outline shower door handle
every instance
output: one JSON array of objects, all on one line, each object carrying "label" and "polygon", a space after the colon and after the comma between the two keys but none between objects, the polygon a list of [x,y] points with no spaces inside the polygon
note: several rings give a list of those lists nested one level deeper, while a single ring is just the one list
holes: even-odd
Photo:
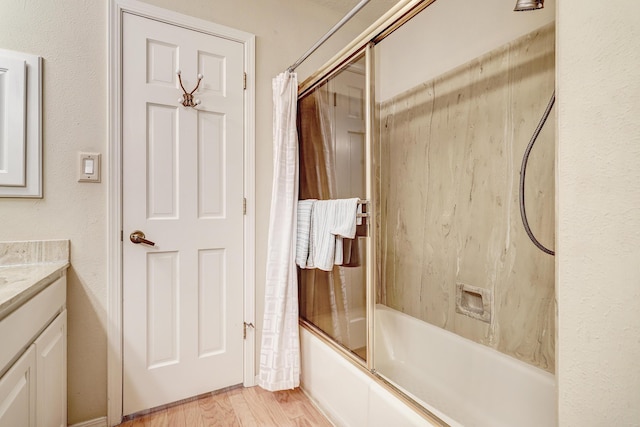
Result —
[{"label": "shower door handle", "polygon": [[130,241],[135,244],[139,244],[142,243],[151,246],[155,246],[155,243],[149,240],[145,239],[145,235],[142,231],[138,230],[136,230],[130,234]]}]

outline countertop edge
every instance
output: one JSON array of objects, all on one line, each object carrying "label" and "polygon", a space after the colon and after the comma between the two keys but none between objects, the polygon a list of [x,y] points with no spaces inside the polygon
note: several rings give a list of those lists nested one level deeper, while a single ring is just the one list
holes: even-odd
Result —
[{"label": "countertop edge", "polygon": [[0,302],[0,320],[6,317],[32,298],[49,285],[66,274],[66,270],[71,264],[67,261],[55,262],[29,265],[31,267],[42,268],[51,267],[53,270],[44,272],[43,275],[32,281],[14,295]]}]

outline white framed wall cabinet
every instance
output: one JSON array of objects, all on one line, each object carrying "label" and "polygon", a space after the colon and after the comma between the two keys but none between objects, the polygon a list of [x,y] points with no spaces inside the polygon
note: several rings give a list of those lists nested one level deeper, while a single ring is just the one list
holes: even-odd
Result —
[{"label": "white framed wall cabinet", "polygon": [[41,69],[42,57],[0,49],[0,197],[42,197],[42,149],[41,126]]}]

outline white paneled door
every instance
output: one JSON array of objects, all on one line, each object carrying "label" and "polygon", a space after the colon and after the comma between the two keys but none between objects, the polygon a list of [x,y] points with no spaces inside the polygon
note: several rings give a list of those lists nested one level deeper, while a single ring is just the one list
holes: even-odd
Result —
[{"label": "white paneled door", "polygon": [[[123,414],[129,414],[243,382],[243,184],[244,46],[240,43],[126,13],[123,18],[122,74],[123,184]],[[194,96],[201,101],[195,108],[181,105],[182,94],[176,70],[180,70],[184,87],[189,93],[196,87],[198,73],[204,77]],[[129,236],[136,231],[141,231],[150,243]]]}]

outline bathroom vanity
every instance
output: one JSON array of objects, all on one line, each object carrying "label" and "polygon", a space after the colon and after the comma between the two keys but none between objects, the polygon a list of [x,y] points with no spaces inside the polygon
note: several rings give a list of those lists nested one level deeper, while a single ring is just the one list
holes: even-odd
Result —
[{"label": "bathroom vanity", "polygon": [[65,240],[31,242],[0,242],[0,426],[67,426],[66,357],[67,353],[66,344],[66,271],[69,265],[69,242]]}]

